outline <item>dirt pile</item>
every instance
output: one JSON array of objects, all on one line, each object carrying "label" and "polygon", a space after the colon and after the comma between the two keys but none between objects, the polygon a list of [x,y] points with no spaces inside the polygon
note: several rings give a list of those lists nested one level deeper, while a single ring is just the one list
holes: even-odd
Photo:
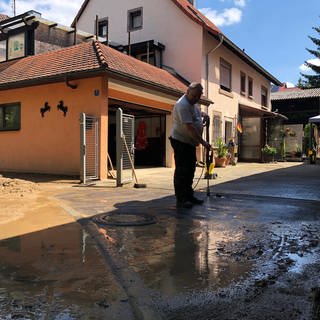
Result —
[{"label": "dirt pile", "polygon": [[40,190],[39,185],[36,183],[20,179],[16,179],[6,178],[0,175],[0,194],[1,196],[6,195],[19,195],[23,196],[26,194],[33,193]]}]

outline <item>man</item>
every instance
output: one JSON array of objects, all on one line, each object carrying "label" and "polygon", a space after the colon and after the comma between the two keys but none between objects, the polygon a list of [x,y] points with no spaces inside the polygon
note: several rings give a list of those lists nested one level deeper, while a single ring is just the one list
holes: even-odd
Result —
[{"label": "man", "polygon": [[202,117],[209,117],[205,113],[201,112],[197,104],[198,103],[203,92],[203,88],[200,83],[194,82],[189,85],[186,92],[176,103],[173,110],[173,127],[169,138],[174,151],[175,166],[174,179],[174,186],[177,203],[177,208],[190,208],[195,204],[202,204],[203,200],[197,199],[194,195],[192,186],[196,165],[196,147],[201,143],[207,150],[211,148],[210,144],[203,140],[202,136],[203,128],[203,124]]}]

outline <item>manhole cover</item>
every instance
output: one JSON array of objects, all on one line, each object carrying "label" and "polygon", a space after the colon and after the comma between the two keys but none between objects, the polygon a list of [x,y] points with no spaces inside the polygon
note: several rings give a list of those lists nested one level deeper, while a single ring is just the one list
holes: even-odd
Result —
[{"label": "manhole cover", "polygon": [[106,213],[92,219],[97,223],[112,226],[139,226],[148,225],[156,223],[156,219],[152,216],[148,214],[141,213],[135,214],[137,213]]}]

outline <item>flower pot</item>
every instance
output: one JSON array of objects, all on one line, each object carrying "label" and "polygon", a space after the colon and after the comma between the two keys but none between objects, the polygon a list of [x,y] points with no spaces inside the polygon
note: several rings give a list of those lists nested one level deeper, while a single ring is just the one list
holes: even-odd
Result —
[{"label": "flower pot", "polygon": [[225,156],[224,158],[215,157],[215,167],[226,167],[226,160]]},{"label": "flower pot", "polygon": [[274,162],[274,156],[271,154],[263,154],[263,162],[265,163],[269,163]]}]

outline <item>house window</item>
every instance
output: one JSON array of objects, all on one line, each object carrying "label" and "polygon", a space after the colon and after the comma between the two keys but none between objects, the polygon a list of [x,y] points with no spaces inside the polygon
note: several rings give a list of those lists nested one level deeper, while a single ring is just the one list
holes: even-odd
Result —
[{"label": "house window", "polygon": [[228,143],[229,141],[232,137],[232,132],[233,122],[231,121],[225,121],[225,143]]},{"label": "house window", "polygon": [[215,145],[217,139],[221,137],[221,116],[219,115],[213,115],[213,124],[212,141],[213,145]]},{"label": "house window", "polygon": [[142,28],[143,23],[142,22],[142,8],[137,8],[139,9],[135,9],[128,11],[128,31],[134,31]]},{"label": "house window", "polygon": [[99,37],[107,38],[108,34],[108,20],[109,19],[105,18],[98,21],[98,27],[97,25],[98,31],[97,33]]},{"label": "house window", "polygon": [[12,59],[23,57],[25,56],[25,33],[21,33],[9,37],[8,42],[8,58],[9,60]]},{"label": "house window", "polygon": [[11,130],[19,130],[20,128],[20,103],[14,103],[10,104],[6,104],[0,105],[0,131]]},{"label": "house window", "polygon": [[220,59],[220,88],[229,92],[231,92],[231,64],[230,64],[223,59]]},{"label": "house window", "polygon": [[0,62],[5,61],[6,61],[6,56],[7,42],[6,40],[2,40],[1,42],[0,40]]},{"label": "house window", "polygon": [[253,79],[249,77],[248,78],[248,95],[251,99],[253,96]]},{"label": "house window", "polygon": [[261,105],[265,107],[267,107],[267,101],[268,91],[263,85],[261,88]]},{"label": "house window", "polygon": [[242,95],[245,95],[246,89],[246,74],[242,72],[240,72],[240,91]]}]

